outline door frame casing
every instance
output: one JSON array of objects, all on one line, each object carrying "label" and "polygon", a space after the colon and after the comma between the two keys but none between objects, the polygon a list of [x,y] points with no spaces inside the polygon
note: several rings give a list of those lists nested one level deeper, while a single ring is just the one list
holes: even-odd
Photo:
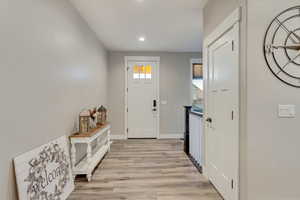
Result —
[{"label": "door frame casing", "polygon": [[128,104],[128,90],[127,92],[128,84],[128,62],[132,61],[141,62],[155,62],[156,64],[157,69],[156,70],[156,86],[157,106],[157,111],[158,109],[156,120],[157,128],[156,126],[157,138],[158,140],[160,137],[160,101],[159,82],[160,57],[142,56],[125,56],[124,59],[125,63],[124,67],[125,75],[125,84],[124,91],[125,93],[124,98],[125,102],[124,109],[125,125],[124,127],[125,139],[128,139],[128,114],[127,110]]},{"label": "door frame casing", "polygon": [[[211,45],[231,29],[235,26],[237,26],[238,35],[235,47],[239,49],[238,54],[238,68],[240,65],[240,58],[241,54],[240,49],[241,51],[240,44],[240,27],[241,11],[240,7],[235,10],[204,40],[203,51],[203,64],[204,86],[204,119],[208,118],[208,102],[207,102],[209,91],[208,93],[209,83],[209,49]],[[207,179],[208,177],[207,161],[209,156],[208,153],[208,139],[207,135],[209,132],[206,121],[202,120],[205,122],[203,133],[204,131],[204,138],[203,143],[204,149],[203,172],[204,175]],[[240,166],[239,159],[240,161],[240,143],[239,139],[240,129],[240,111],[239,109],[238,120],[238,129],[239,131],[237,140],[238,142],[238,159],[236,164],[237,166],[237,184],[236,182],[237,190],[237,199],[239,199],[240,189],[240,174],[239,170]],[[240,85],[238,90],[239,106],[240,108]],[[240,74],[238,76],[239,81],[240,83]]]}]

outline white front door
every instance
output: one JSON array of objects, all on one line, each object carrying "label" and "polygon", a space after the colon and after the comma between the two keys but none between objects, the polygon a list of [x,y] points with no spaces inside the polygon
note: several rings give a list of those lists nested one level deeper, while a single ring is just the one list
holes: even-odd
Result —
[{"label": "white front door", "polygon": [[127,95],[127,130],[128,138],[157,138],[158,136],[159,111],[158,78],[158,71],[159,61],[151,61],[151,59],[143,58],[145,59],[140,58],[135,60],[127,59],[127,88],[128,86]]},{"label": "white front door", "polygon": [[208,53],[208,91],[207,108],[208,118],[206,119],[208,128],[207,140],[208,140],[207,146],[208,152],[207,164],[208,170],[208,176],[211,181],[226,200],[238,200],[238,180],[239,152],[239,82],[239,25],[237,24],[226,32],[218,39],[209,46]]}]

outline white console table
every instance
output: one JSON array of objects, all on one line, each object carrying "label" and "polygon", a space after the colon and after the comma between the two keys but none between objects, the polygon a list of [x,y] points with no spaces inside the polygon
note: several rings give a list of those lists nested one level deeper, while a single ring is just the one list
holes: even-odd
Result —
[{"label": "white console table", "polygon": [[[102,126],[94,129],[87,133],[81,134],[75,134],[70,136],[71,148],[71,156],[73,173],[74,179],[78,175],[86,175],[88,181],[91,181],[92,176],[92,172],[105,155],[110,149],[111,142],[110,139],[110,124],[106,124]],[[77,149],[76,144],[87,144],[86,152],[86,156],[77,163],[76,162],[76,153]]]}]

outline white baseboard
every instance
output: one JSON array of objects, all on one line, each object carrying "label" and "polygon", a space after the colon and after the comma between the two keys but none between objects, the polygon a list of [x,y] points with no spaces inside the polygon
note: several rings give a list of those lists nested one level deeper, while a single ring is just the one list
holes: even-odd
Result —
[{"label": "white baseboard", "polygon": [[160,134],[160,138],[158,139],[182,139],[183,138],[183,134]]},{"label": "white baseboard", "polygon": [[125,138],[126,140],[125,135],[115,135],[111,134],[111,140],[125,140]]}]

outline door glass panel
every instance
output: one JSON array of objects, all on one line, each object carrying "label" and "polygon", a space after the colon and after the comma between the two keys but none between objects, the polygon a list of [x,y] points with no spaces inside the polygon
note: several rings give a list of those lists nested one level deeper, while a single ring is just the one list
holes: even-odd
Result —
[{"label": "door glass panel", "polygon": [[146,68],[146,79],[151,79],[152,77],[152,66],[151,65],[147,65]]},{"label": "door glass panel", "polygon": [[145,71],[146,73],[145,66],[144,65],[140,65],[140,79],[145,79],[145,73],[146,75]]},{"label": "door glass panel", "polygon": [[133,79],[152,79],[152,65],[148,64],[149,65],[134,65],[133,70]]},{"label": "door glass panel", "polygon": [[140,69],[139,71],[139,66],[137,65],[136,64],[133,68],[133,79],[139,79],[140,77],[139,73]]}]

